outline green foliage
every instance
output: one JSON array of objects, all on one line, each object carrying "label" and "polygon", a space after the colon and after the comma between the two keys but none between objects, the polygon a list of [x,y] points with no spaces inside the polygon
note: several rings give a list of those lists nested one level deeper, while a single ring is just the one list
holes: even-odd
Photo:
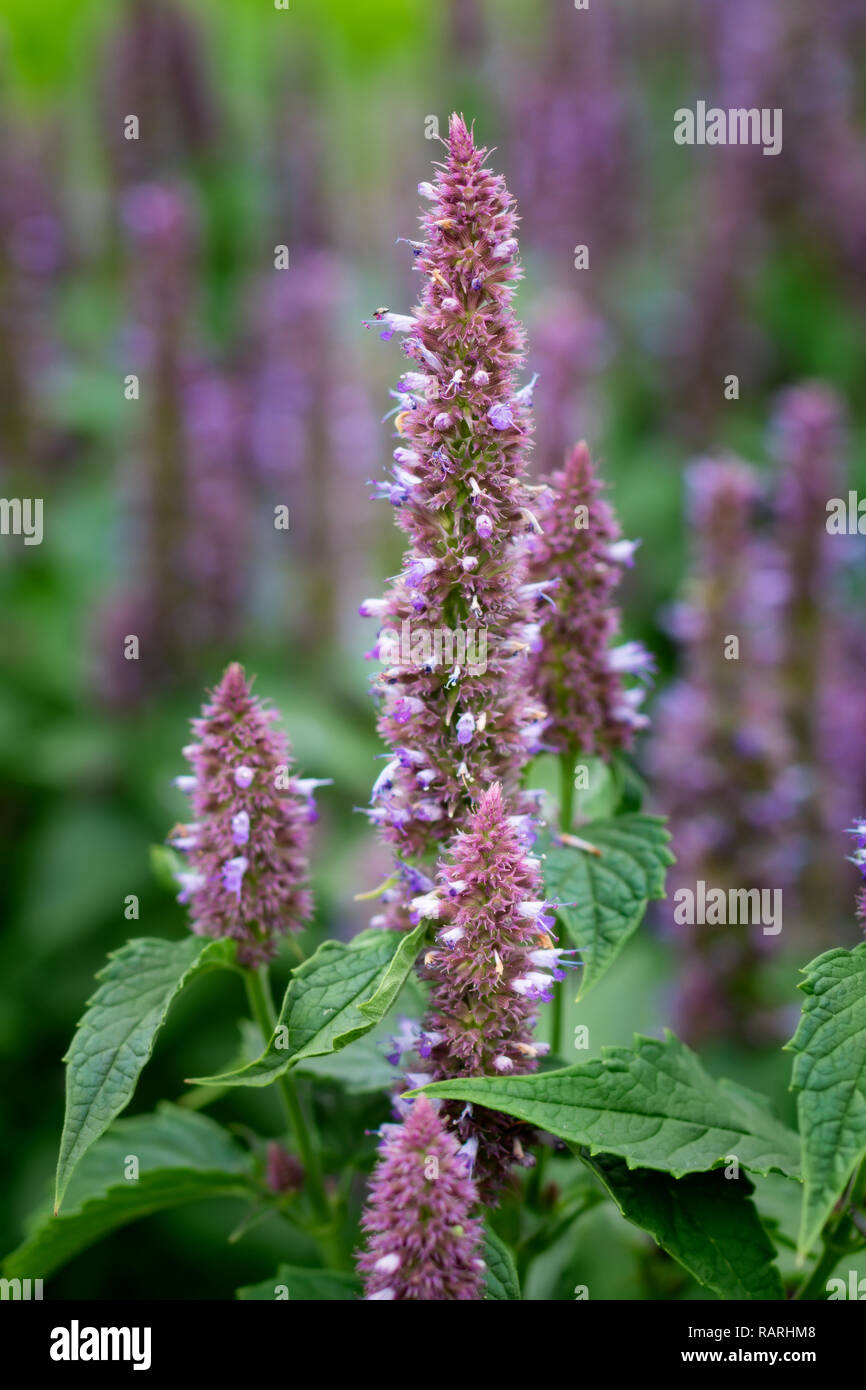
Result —
[{"label": "green foliage", "polygon": [[820,955],[805,968],[800,988],[805,994],[799,1026],[788,1047],[795,1055],[792,1072],[792,1087],[796,1092],[801,1139],[804,1188],[799,1243],[801,1254],[810,1249],[857,1166],[866,1156],[866,942],[851,950],[835,949]]},{"label": "green foliage", "polygon": [[177,994],[193,979],[211,969],[233,965],[235,944],[227,941],[204,942],[191,935],[178,941],[144,938],[132,940],[110,956],[108,963],[97,977],[101,982],[79,1023],[66,1059],[66,1111],[56,1177],[55,1211],[59,1209],[72,1174],[85,1153],[131,1100],[140,1074],[150,1056],[157,1035]]},{"label": "green foliage", "polygon": [[191,1079],[198,1085],[265,1087],[303,1060],[337,1052],[365,1034],[384,1018],[406,980],[427,931],[423,924],[407,935],[374,930],[361,933],[348,944],[326,940],[313,955],[292,973],[274,1033],[260,1059],[220,1076]]},{"label": "green foliage", "polygon": [[630,1167],[652,1168],[679,1177],[717,1167],[733,1154],[744,1168],[760,1174],[775,1170],[793,1178],[800,1176],[798,1137],[777,1119],[763,1098],[733,1083],[713,1079],[703,1068],[697,1056],[669,1032],[663,1041],[637,1036],[633,1049],[605,1048],[602,1059],[527,1077],[483,1077],[436,1082],[422,1089],[426,1094],[471,1102],[520,1118],[573,1144],[585,1146],[593,1153],[613,1153],[625,1159]]},{"label": "green foliage", "polygon": [[518,1275],[513,1255],[507,1246],[488,1225],[484,1237],[484,1259],[486,1267],[485,1278],[486,1300],[520,1300],[521,1296]]},{"label": "green foliage", "polygon": [[665,897],[665,868],[674,861],[668,846],[670,837],[661,818],[639,814],[627,814],[612,820],[593,822],[581,827],[579,836],[600,853],[596,854],[570,845],[543,844],[545,892],[553,902],[574,902],[574,906],[558,908],[556,913],[573,945],[582,950],[581,995],[585,995],[603,976],[641,922],[649,901]]},{"label": "green foliage", "polygon": [[248,1301],[355,1301],[361,1297],[361,1280],[354,1274],[280,1265],[275,1275],[254,1285],[239,1288],[236,1295],[239,1300]]},{"label": "green foliage", "polygon": [[720,1171],[675,1178],[666,1173],[630,1168],[622,1159],[601,1155],[588,1161],[626,1219],[648,1232],[658,1244],[704,1286],[723,1299],[782,1299],[785,1293],[775,1261],[775,1250],[750,1199],[754,1187],[743,1175],[729,1179]]},{"label": "green foliage", "polygon": [[[4,1277],[42,1278],[111,1231],[147,1215],[201,1199],[218,1196],[251,1196],[255,1191],[250,1158],[224,1130],[210,1118],[166,1103],[153,1114],[117,1121],[81,1160],[69,1185],[66,1210],[58,1216],[48,1214],[37,1223],[30,1237],[3,1262]],[[137,1176],[128,1176],[133,1158],[137,1164]]]}]

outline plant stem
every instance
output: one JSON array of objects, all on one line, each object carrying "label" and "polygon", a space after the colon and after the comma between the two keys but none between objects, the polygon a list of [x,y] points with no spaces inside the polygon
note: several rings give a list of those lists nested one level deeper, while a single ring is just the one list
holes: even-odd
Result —
[{"label": "plant stem", "polygon": [[[290,1073],[286,1072],[276,1079],[290,1132],[294,1138],[305,1173],[305,1186],[318,1230],[316,1233],[332,1265],[337,1268],[346,1266],[346,1258],[338,1238],[336,1228],[338,1217],[329,1204],[325,1190],[318,1156],[310,1139],[294,1080]],[[249,969],[244,972],[246,988],[252,1014],[266,1042],[274,1031],[275,1017],[267,966],[263,966],[257,970]]]},{"label": "plant stem", "polygon": [[[566,833],[570,831],[573,823],[574,803],[573,758],[569,753],[561,753],[560,758],[560,831]],[[560,1055],[563,1042],[563,1034],[565,1003],[563,988],[563,982],[555,989],[551,1009],[551,1049],[555,1054]]]},{"label": "plant stem", "polygon": [[826,1285],[829,1276],[844,1254],[852,1253],[851,1233],[860,1230],[852,1220],[849,1210],[852,1201],[857,1205],[857,1198],[866,1186],[866,1159],[852,1178],[836,1211],[827,1222],[822,1233],[823,1250],[811,1274],[806,1276],[792,1296],[796,1300],[816,1299],[826,1294]]}]

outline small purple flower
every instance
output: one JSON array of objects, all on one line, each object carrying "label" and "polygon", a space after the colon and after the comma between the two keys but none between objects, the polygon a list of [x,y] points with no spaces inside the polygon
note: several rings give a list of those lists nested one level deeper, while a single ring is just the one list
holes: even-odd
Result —
[{"label": "small purple flower", "polygon": [[515,427],[515,421],[511,407],[507,402],[496,402],[488,409],[487,417],[494,430],[507,430]]},{"label": "small purple flower", "polygon": [[226,892],[239,899],[241,894],[243,877],[248,867],[248,860],[243,856],[238,856],[227,861],[222,868],[222,874],[223,882]]},{"label": "small purple flower", "polygon": [[427,557],[414,560],[408,567],[405,573],[406,583],[411,588],[418,587],[436,570],[438,563],[436,559]]},{"label": "small purple flower", "polygon": [[250,819],[249,814],[245,809],[234,815],[231,822],[232,826],[232,838],[235,844],[239,846],[243,846],[248,842],[250,834]]},{"label": "small purple flower", "polygon": [[423,712],[425,707],[423,702],[416,697],[408,696],[402,696],[396,701],[391,710],[391,716],[398,725],[406,724],[415,716]]},{"label": "small purple flower", "polygon": [[459,717],[456,724],[457,741],[464,746],[470,744],[476,730],[476,721],[474,715],[470,712],[466,712]]}]

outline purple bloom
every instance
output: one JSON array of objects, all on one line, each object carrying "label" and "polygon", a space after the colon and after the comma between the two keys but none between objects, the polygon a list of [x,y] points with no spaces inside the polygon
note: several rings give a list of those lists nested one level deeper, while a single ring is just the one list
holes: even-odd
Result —
[{"label": "purple bloom", "polygon": [[429,1100],[422,1096],[413,1102],[401,1126],[387,1126],[370,1186],[370,1198],[361,1223],[368,1239],[358,1261],[364,1280],[366,1299],[376,1301],[466,1301],[483,1299],[483,1262],[481,1258],[481,1224],[473,1214],[477,1201],[476,1189],[458,1155],[458,1145]]},{"label": "purple bloom", "polygon": [[471,713],[467,712],[459,717],[456,726],[457,740],[462,746],[471,743],[476,727],[475,716]]},{"label": "purple bloom", "polygon": [[278,715],[253,696],[240,665],[230,665],[199,719],[192,721],[196,742],[183,751],[195,771],[191,795],[195,826],[180,828],[190,870],[179,876],[182,901],[190,903],[193,931],[206,936],[235,938],[240,942],[238,960],[253,966],[274,957],[279,933],[302,930],[313,908],[308,886],[308,803],[311,783],[291,774],[288,740],[272,726]]},{"label": "purple bloom", "polygon": [[515,427],[515,421],[511,407],[507,402],[497,402],[488,409],[488,419],[495,430],[507,430]]},{"label": "purple bloom", "polygon": [[[787,895],[792,879],[792,835],[801,794],[785,722],[779,678],[779,587],[774,580],[778,558],[755,533],[760,487],[754,471],[735,459],[702,459],[687,474],[690,529],[695,549],[688,596],[691,614],[681,676],[659,702],[649,761],[663,809],[670,817],[676,863],[671,875],[670,902],[679,889],[694,891],[699,879],[709,887],[784,888]],[[677,1029],[694,1045],[718,1035],[755,1043],[767,1041],[763,1031],[770,1014],[765,1007],[761,962],[772,938],[723,926],[671,924],[678,948]]]},{"label": "purple bloom", "polygon": [[641,722],[633,707],[641,696],[623,690],[622,675],[642,675],[652,669],[653,659],[638,642],[609,647],[619,627],[619,616],[611,601],[624,565],[630,561],[634,543],[622,541],[612,509],[603,498],[586,444],[578,444],[567,457],[564,468],[552,476],[537,508],[544,534],[532,538],[533,578],[541,585],[557,587],[554,601],[542,613],[541,637],[533,659],[535,689],[550,715],[544,734],[547,744],[560,753],[606,756],[631,744],[634,729]]},{"label": "purple bloom", "polygon": [[[539,1050],[532,1037],[537,1001],[551,999],[554,980],[562,977],[563,952],[555,947],[547,931],[554,921],[541,894],[540,864],[526,852],[521,826],[509,815],[500,787],[496,783],[483,794],[466,830],[455,836],[449,861],[440,871],[437,947],[425,957],[426,971],[433,985],[426,1028],[442,1037],[430,1054],[436,1078],[510,1071],[523,1074],[533,1069]],[[462,1140],[477,1140],[476,1175],[485,1199],[493,1195],[502,1184],[512,1163],[525,1161],[523,1149],[532,1131],[484,1109],[470,1114],[450,1102],[445,1105]]]},{"label": "purple bloom", "polygon": [[[419,369],[402,375],[414,391],[398,406],[396,463],[410,467],[414,481],[397,511],[397,522],[411,542],[403,567],[384,600],[368,600],[361,609],[397,630],[420,611],[430,632],[452,632],[454,613],[464,614],[459,634],[468,652],[478,630],[485,633],[487,655],[483,665],[455,655],[440,662],[394,665],[393,644],[380,639],[379,653],[387,668],[374,682],[383,699],[378,728],[389,747],[398,749],[410,719],[418,763],[390,773],[378,823],[403,860],[432,864],[440,841],[464,823],[478,790],[498,780],[520,810],[520,777],[544,712],[529,692],[526,678],[528,649],[520,636],[532,623],[538,594],[522,587],[528,559],[526,541],[529,496],[524,484],[530,427],[529,402],[515,378],[523,359],[523,335],[511,309],[516,273],[515,213],[503,180],[486,169],[486,152],[477,147],[462,117],[451,118],[447,158],[435,181],[421,190],[433,205],[423,218],[425,239],[414,264],[426,279],[419,304],[405,322],[405,351]],[[405,902],[389,904],[389,921],[406,925]],[[417,796],[419,786],[435,788],[436,798]],[[462,755],[455,759],[455,735]]]}]

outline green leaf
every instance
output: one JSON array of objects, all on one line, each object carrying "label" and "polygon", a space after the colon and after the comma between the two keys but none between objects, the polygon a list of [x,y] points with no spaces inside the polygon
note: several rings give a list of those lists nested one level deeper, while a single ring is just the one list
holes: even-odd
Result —
[{"label": "green leaf", "polygon": [[742,1167],[760,1173],[777,1170],[790,1177],[799,1177],[799,1140],[773,1114],[764,1098],[708,1075],[695,1054],[669,1032],[663,1041],[636,1035],[634,1048],[606,1047],[601,1058],[560,1070],[523,1077],[480,1077],[437,1082],[423,1088],[425,1094],[463,1100],[514,1116],[594,1153],[611,1152],[625,1159],[629,1166],[657,1169],[678,1176],[711,1169],[736,1155]]},{"label": "green leaf", "polygon": [[643,1229],[700,1283],[723,1299],[784,1299],[784,1290],[775,1259],[775,1250],[750,1198],[754,1186],[743,1175],[728,1180],[722,1172],[698,1173],[677,1179],[667,1174],[644,1169],[630,1169],[622,1159],[604,1154],[588,1161],[626,1219]]},{"label": "green leaf", "polygon": [[96,978],[101,982],[78,1025],[67,1056],[65,1117],[56,1176],[55,1211],[59,1209],[71,1175],[84,1154],[128,1104],[174,997],[194,978],[212,968],[230,966],[234,959],[234,943],[227,941],[204,942],[191,935],[179,941],[144,938],[130,941],[109,957],[108,963]]},{"label": "green leaf", "polygon": [[613,757],[613,765],[620,788],[619,810],[624,813],[640,811],[647,794],[647,784],[626,755],[619,753]]},{"label": "green leaf", "polygon": [[649,901],[665,897],[665,868],[675,861],[668,847],[670,837],[661,818],[640,814],[627,814],[611,820],[592,822],[579,828],[579,836],[600,851],[598,855],[567,845],[546,844],[544,866],[545,893],[552,902],[574,902],[576,906],[557,908],[557,915],[573,944],[582,950],[580,991],[583,996],[602,978],[642,920]]},{"label": "green leaf", "polygon": [[381,1022],[394,1003],[415,963],[427,933],[427,923],[421,922],[412,932],[402,936],[398,946],[373,996],[359,1005],[359,1011],[374,1026]]},{"label": "green leaf", "polygon": [[[113,1230],[152,1213],[208,1197],[251,1195],[255,1190],[249,1156],[211,1118],[164,1103],[155,1114],[117,1121],[83,1158],[70,1183],[63,1215],[44,1215],[27,1240],[6,1258],[3,1268],[4,1277],[44,1277]],[[131,1157],[138,1161],[138,1178],[127,1178]]]},{"label": "green leaf", "polygon": [[787,1049],[795,1053],[792,1074],[792,1088],[797,1094],[798,1117],[802,1143],[804,1187],[799,1243],[800,1253],[809,1251],[855,1168],[866,1155],[866,942],[850,950],[839,948],[825,952],[806,966],[800,988],[806,994],[799,1026]]},{"label": "green leaf", "polygon": [[240,1301],[354,1301],[360,1298],[362,1293],[360,1279],[354,1274],[280,1265],[275,1275],[259,1283],[238,1289],[236,1296]]},{"label": "green leaf", "polygon": [[411,935],[375,930],[362,933],[347,944],[331,940],[324,942],[311,958],[295,969],[288,986],[274,1034],[262,1055],[255,1061],[225,1075],[190,1079],[200,1085],[239,1086],[265,1086],[303,1060],[336,1052],[372,1029],[393,1001],[410,972],[425,930],[421,925]]},{"label": "green leaf", "polygon": [[509,1248],[492,1229],[486,1226],[484,1238],[484,1258],[486,1266],[485,1283],[487,1300],[505,1300],[518,1301],[521,1297],[518,1275],[513,1256]]}]

